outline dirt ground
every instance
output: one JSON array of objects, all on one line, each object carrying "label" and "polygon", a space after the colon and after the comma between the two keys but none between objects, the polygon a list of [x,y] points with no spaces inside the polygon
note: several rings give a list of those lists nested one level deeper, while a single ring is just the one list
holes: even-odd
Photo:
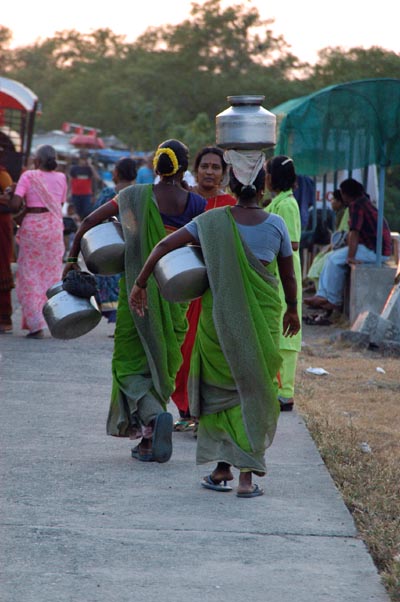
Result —
[{"label": "dirt ground", "polygon": [[[400,358],[383,357],[379,352],[365,349],[356,350],[346,346],[338,340],[337,336],[341,331],[350,327],[345,323],[328,326],[307,325],[303,321],[303,347],[298,360],[296,402],[300,409],[309,410],[313,407],[320,412],[328,412],[331,417],[337,416],[337,420],[353,426],[360,432],[361,443],[365,442],[382,458],[386,456],[392,461],[394,455],[400,463]],[[314,368],[322,368],[329,373],[321,376],[307,373],[309,367]]]},{"label": "dirt ground", "polygon": [[[345,323],[335,323],[329,326],[308,325],[303,322],[303,345],[298,362],[295,401],[298,412],[303,416],[326,464],[347,505],[383,579],[392,602],[400,602],[400,362],[400,358],[384,357],[378,351],[354,349],[341,342],[337,335],[343,330],[348,330],[349,325]],[[323,368],[328,374],[316,375],[306,371],[311,368]]]}]

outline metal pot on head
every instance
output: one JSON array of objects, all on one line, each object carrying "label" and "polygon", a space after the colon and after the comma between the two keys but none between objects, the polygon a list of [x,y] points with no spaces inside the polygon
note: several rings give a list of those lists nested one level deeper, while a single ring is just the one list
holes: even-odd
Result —
[{"label": "metal pot on head", "polygon": [[62,280],[50,287],[46,293],[48,300],[45,304],[42,311],[50,332],[54,338],[63,339],[71,339],[76,338],[85,334],[94,328],[101,321],[101,313],[94,297],[88,299],[75,296],[70,294],[64,290]]},{"label": "metal pot on head", "polygon": [[188,302],[194,299],[202,296],[209,286],[206,267],[204,263],[201,247],[192,245],[188,245],[174,250],[168,253],[157,262],[153,272],[161,294],[167,301],[174,302]]},{"label": "metal pot on head", "polygon": [[276,116],[261,106],[265,96],[261,95],[240,95],[236,96],[228,96],[227,99],[231,106],[227,109],[216,116],[216,144],[223,149],[250,150],[259,150],[270,147],[276,144]]},{"label": "metal pot on head", "polygon": [[81,252],[86,265],[89,271],[95,274],[107,276],[117,274],[124,270],[124,264],[125,244],[121,224],[117,221],[109,221],[98,225],[87,231],[83,236],[81,240]]}]

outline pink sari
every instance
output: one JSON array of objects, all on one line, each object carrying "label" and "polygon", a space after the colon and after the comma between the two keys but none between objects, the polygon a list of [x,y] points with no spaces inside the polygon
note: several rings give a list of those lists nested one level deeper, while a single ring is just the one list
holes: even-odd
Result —
[{"label": "pink sari", "polygon": [[42,313],[42,309],[47,300],[46,293],[47,289],[61,279],[63,265],[62,260],[65,248],[63,238],[62,202],[52,197],[38,177],[32,172],[30,178],[30,185],[40,197],[43,204],[49,211],[44,213],[27,213],[18,232],[16,239],[19,246],[17,263],[16,288],[16,293],[22,309],[22,329],[27,329],[32,333],[47,327]]}]

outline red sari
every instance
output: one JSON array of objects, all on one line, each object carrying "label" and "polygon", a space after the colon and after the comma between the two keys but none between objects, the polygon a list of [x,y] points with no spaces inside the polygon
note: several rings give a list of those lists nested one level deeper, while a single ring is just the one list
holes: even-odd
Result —
[{"label": "red sari", "polygon": [[[11,330],[12,324],[12,315],[11,290],[14,286],[11,268],[11,264],[13,257],[13,222],[11,214],[6,212],[4,207],[4,212],[0,212],[0,330]],[[0,165],[0,193],[3,193],[6,188],[12,185],[12,179],[4,167]]]},{"label": "red sari", "polygon": [[[187,313],[187,317],[189,324],[188,330],[184,341],[181,348],[181,352],[183,357],[183,362],[180,369],[177,374],[175,384],[175,390],[171,397],[176,405],[180,412],[181,416],[189,416],[189,403],[187,385],[192,351],[194,343],[196,337],[197,327],[201,311],[201,297],[192,301],[189,306]],[[232,196],[228,194],[221,194],[207,199],[206,211],[229,205],[232,206],[236,205],[236,199]]]}]

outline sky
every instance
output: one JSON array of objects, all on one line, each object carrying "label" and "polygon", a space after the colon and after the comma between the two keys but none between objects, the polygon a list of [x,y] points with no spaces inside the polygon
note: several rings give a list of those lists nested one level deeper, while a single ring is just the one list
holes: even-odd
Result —
[{"label": "sky", "polygon": [[[372,8],[362,0],[336,0],[329,2],[322,0],[284,0],[280,2],[269,2],[265,0],[223,0],[222,6],[240,4],[256,7],[262,19],[275,19],[271,27],[275,35],[282,35],[290,46],[290,50],[303,61],[316,63],[318,50],[328,46],[340,46],[346,50],[354,46],[366,48],[377,46],[400,54],[400,39],[397,16],[393,14],[394,0],[381,0]],[[192,0],[117,0],[113,3],[102,0],[68,0],[64,3],[51,0],[42,0],[38,3],[26,0],[15,3],[5,0],[2,7],[0,24],[10,29],[13,33],[12,47],[28,45],[39,39],[43,40],[52,36],[58,31],[74,29],[82,33],[87,33],[100,28],[110,28],[114,33],[126,36],[125,41],[132,42],[151,25],[156,27],[167,24],[177,24],[189,17]],[[198,0],[199,5],[205,0]]]}]

